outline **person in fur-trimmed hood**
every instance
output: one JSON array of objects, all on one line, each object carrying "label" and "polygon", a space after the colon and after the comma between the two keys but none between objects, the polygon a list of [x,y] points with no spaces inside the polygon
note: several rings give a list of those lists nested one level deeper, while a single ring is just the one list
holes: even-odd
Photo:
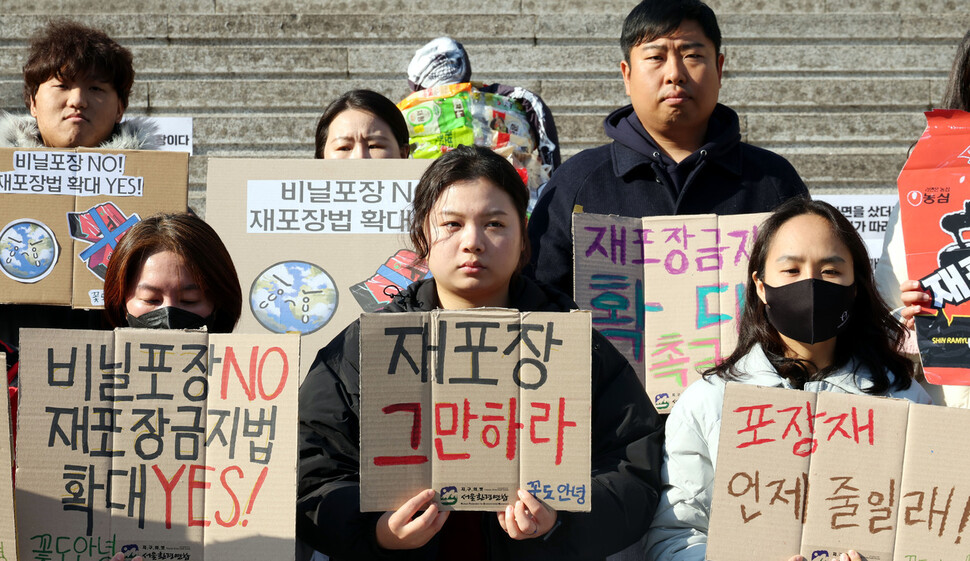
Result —
[{"label": "person in fur-trimmed hood", "polygon": [[[156,150],[160,147],[157,138],[158,129],[154,121],[141,117],[137,117],[115,124],[109,137],[95,147],[118,150]],[[16,115],[0,112],[0,147],[29,148],[39,148],[45,145],[36,119],[29,115]]]},{"label": "person in fur-trimmed hood", "polygon": [[[31,39],[29,56],[23,68],[24,76],[23,98],[30,115],[16,115],[0,112],[0,147],[29,148],[73,148],[78,147],[154,150],[159,148],[156,124],[142,117],[122,122],[134,78],[131,52],[99,30],[68,21],[51,21]],[[102,325],[100,312],[43,305],[0,305],[0,350],[5,342],[13,351],[19,347],[19,329],[26,327],[98,328]],[[17,361],[8,361],[8,387],[15,391]]]},{"label": "person in fur-trimmed hood", "polygon": [[45,147],[59,148],[96,147],[116,149],[157,149],[156,128],[149,120],[141,118],[122,122],[134,78],[131,52],[100,31],[71,21],[51,21],[31,39],[29,56],[23,68],[24,78],[23,98],[30,115],[0,115],[0,147]]}]

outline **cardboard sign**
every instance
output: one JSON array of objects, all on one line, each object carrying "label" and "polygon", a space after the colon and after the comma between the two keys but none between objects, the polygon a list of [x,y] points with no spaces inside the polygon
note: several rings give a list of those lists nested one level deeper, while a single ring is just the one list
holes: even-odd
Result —
[{"label": "cardboard sign", "polygon": [[900,209],[909,276],[920,281],[932,294],[934,311],[916,317],[917,340],[926,379],[932,383],[970,385],[970,258],[970,183],[966,182],[970,174],[970,114],[953,110],[934,110],[926,113],[928,125],[926,130],[916,145],[898,178]]},{"label": "cardboard sign", "polygon": [[152,559],[208,560],[254,558],[294,558],[294,527],[292,519],[279,514],[295,510],[299,344],[297,335],[209,335],[204,332],[125,329],[113,331],[22,330],[21,387],[16,481],[18,532],[21,558],[57,558],[65,552],[78,561],[107,559],[119,551]]},{"label": "cardboard sign", "polygon": [[557,313],[488,309],[471,311],[438,311],[423,313],[366,314],[361,317],[361,511],[393,511],[424,488],[436,489],[435,502],[444,510],[501,510],[516,501],[516,489],[526,489],[557,511],[590,511],[590,483],[591,333],[589,312]]},{"label": "cardboard sign", "polygon": [[[13,480],[6,480],[5,475],[8,471],[12,474],[13,464],[11,441],[9,396],[5,386],[1,400],[2,404],[0,408],[0,470],[3,470],[3,476],[0,476],[0,505],[5,505],[0,508],[0,559],[16,559],[17,541],[14,507]],[[0,353],[0,372],[6,373],[6,353]]]},{"label": "cardboard sign", "polygon": [[704,215],[635,218],[579,213],[573,215],[575,298],[580,308],[593,311],[593,326],[613,342],[634,367],[659,412],[666,413],[690,383],[699,378],[699,373],[731,353],[737,341],[737,321],[743,300],[749,253],[765,213],[727,216]]},{"label": "cardboard sign", "polygon": [[784,560],[798,553],[811,560],[837,559],[840,553],[853,548],[872,561],[900,559],[965,559],[967,546],[961,545],[970,517],[970,485],[962,468],[970,441],[970,411],[915,404],[901,400],[827,392],[815,393],[728,383],[724,401],[706,558],[715,561],[747,561],[751,556],[751,545],[756,543],[760,556]]},{"label": "cardboard sign", "polygon": [[206,219],[219,234],[231,254],[241,282],[244,304],[237,332],[262,333],[300,332],[303,356],[313,355],[362,313],[381,309],[393,295],[413,282],[430,276],[427,268],[417,263],[415,254],[408,250],[410,206],[417,181],[430,161],[402,160],[363,160],[229,159],[209,158]]},{"label": "cardboard sign", "polygon": [[111,254],[121,236],[138,221],[158,212],[185,212],[187,202],[188,154],[147,151],[111,151],[79,148],[71,150],[0,148],[0,303],[71,305],[76,308],[99,308],[103,306],[103,280]]}]

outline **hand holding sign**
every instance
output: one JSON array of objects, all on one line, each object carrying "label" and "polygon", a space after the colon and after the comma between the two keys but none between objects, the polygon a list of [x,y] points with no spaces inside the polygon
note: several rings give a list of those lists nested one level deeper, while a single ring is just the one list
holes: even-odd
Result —
[{"label": "hand holding sign", "polygon": [[517,493],[519,500],[513,505],[507,506],[505,510],[497,513],[499,524],[509,535],[512,539],[521,540],[542,537],[554,527],[558,516],[557,512],[540,501],[527,491],[519,489]]},{"label": "hand holding sign", "polygon": [[927,311],[923,306],[932,306],[932,299],[928,293],[923,288],[918,280],[906,280],[900,283],[901,299],[905,307],[900,311],[901,323],[909,329],[915,329],[915,316],[922,312]]},{"label": "hand holding sign", "polygon": [[[376,534],[378,543],[382,548],[394,550],[409,549],[415,549],[423,546],[440,531],[449,515],[449,511],[439,511],[436,505],[431,502],[434,497],[434,489],[425,489],[407,501],[398,510],[391,512],[385,512],[378,521]],[[418,515],[421,508],[425,508],[424,512]]]}]

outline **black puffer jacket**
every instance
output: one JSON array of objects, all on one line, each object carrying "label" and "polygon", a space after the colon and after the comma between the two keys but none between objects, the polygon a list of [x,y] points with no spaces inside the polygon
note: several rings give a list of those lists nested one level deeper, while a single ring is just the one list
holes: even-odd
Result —
[{"label": "black puffer jacket", "polygon": [[741,142],[738,115],[728,107],[718,104],[709,120],[705,144],[679,164],[678,171],[683,175],[678,182],[669,174],[668,164],[636,117],[632,105],[616,110],[605,119],[604,128],[613,143],[584,151],[567,160],[552,176],[530,217],[529,230],[535,279],[572,295],[573,267],[572,212],[611,214],[629,217],[705,214],[730,215],[771,211],[789,198],[808,194],[807,188],[791,164],[778,154]]},{"label": "black puffer jacket", "polygon": [[[549,538],[514,541],[505,534],[492,514],[483,517],[483,530],[488,559],[597,559],[619,550],[639,539],[649,526],[659,497],[659,472],[662,461],[663,424],[649,402],[632,368],[607,340],[594,330],[592,342],[592,452],[591,513],[558,513],[562,524]],[[419,550],[399,552],[386,551],[377,546],[375,528],[381,513],[359,512],[359,325],[356,321],[319,352],[300,390],[300,447],[297,526],[298,538],[335,559],[438,559],[437,537]],[[566,311],[576,306],[564,294],[545,290],[531,280],[517,279],[510,290],[512,306],[522,311]],[[414,284],[387,307],[386,312],[431,311],[437,302],[434,280],[430,279]]]}]

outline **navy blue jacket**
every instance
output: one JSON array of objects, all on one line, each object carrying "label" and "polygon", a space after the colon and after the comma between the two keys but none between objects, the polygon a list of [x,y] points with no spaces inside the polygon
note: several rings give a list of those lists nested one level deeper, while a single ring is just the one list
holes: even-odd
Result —
[{"label": "navy blue jacket", "polygon": [[790,197],[808,194],[807,188],[791,164],[775,153],[741,142],[737,113],[718,103],[709,121],[705,145],[680,163],[679,170],[690,170],[676,181],[668,171],[669,158],[661,154],[634,114],[632,104],[614,111],[604,122],[606,133],[615,142],[581,152],[562,164],[553,175],[538,202],[529,222],[529,234],[532,250],[532,274],[539,281],[551,285],[568,294],[572,294],[573,274],[572,212],[622,215],[629,217],[704,214],[730,215],[771,211]]}]

